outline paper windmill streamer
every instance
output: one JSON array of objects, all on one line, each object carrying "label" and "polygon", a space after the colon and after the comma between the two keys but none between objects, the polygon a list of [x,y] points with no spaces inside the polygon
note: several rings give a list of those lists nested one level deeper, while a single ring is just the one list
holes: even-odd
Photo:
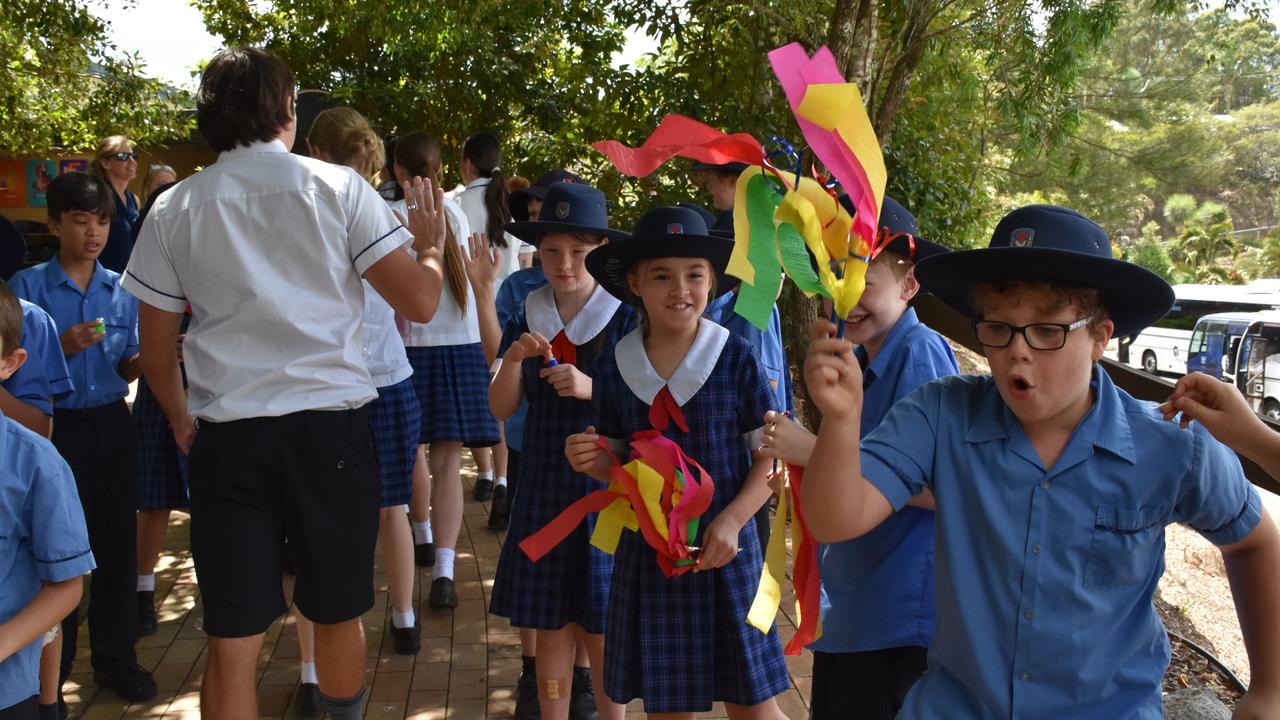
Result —
[{"label": "paper windmill streamer", "polygon": [[762,155],[761,143],[750,135],[742,133],[728,134],[685,116],[673,114],[666,116],[640,148],[631,148],[616,140],[594,142],[593,147],[607,157],[622,174],[635,177],[647,176],[673,157],[680,156],[711,164],[742,162],[749,164],[760,164]]},{"label": "paper windmill streamer", "polygon": [[678,445],[654,430],[634,434],[631,444],[631,460],[623,465],[602,437],[599,442],[613,460],[609,488],[591,493],[571,505],[544,527],[520,543],[519,548],[535,563],[568,536],[591,512],[600,512],[590,543],[605,552],[615,553],[623,529],[637,530],[657,554],[657,561],[665,576],[674,577],[692,570],[696,564],[689,544],[697,535],[701,516],[709,509],[715,485],[705,470],[685,454]]},{"label": "paper windmill streamer", "polygon": [[773,625],[781,602],[781,589],[785,580],[785,533],[790,526],[794,554],[793,583],[796,599],[796,632],[786,646],[784,652],[789,655],[799,655],[802,649],[821,636],[820,617],[820,580],[817,559],[817,545],[809,532],[803,512],[801,497],[803,468],[788,465],[788,481],[779,494],[779,501],[773,523],[759,588],[748,614],[747,623],[767,634]]}]

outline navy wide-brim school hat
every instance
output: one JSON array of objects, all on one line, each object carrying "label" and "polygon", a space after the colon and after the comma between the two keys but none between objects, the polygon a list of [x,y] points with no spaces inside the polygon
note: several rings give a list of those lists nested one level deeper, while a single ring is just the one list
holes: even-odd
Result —
[{"label": "navy wide-brim school hat", "polygon": [[699,162],[695,163],[691,168],[691,172],[710,171],[719,171],[740,174],[750,166],[747,163],[734,161],[734,162],[718,164]]},{"label": "navy wide-brim school hat", "polygon": [[505,225],[505,231],[536,247],[547,233],[585,233],[604,236],[612,240],[626,238],[630,234],[609,227],[606,197],[598,190],[586,184],[574,182],[556,182],[546,191],[537,221],[511,222]]},{"label": "navy wide-brim school hat", "polygon": [[585,183],[580,177],[563,169],[555,168],[541,175],[531,186],[510,193],[508,197],[508,208],[514,221],[524,222],[529,220],[528,207],[528,199],[533,198],[543,200],[550,187],[557,182],[578,183]]},{"label": "navy wide-brim school hat", "polygon": [[627,279],[629,271],[636,262],[647,259],[669,257],[703,258],[709,262],[716,273],[716,296],[720,295],[737,286],[739,279],[725,273],[733,247],[733,241],[726,238],[711,236],[704,220],[696,211],[683,207],[661,207],[647,211],[637,222],[629,239],[608,243],[595,249],[586,256],[586,267],[599,284],[617,298],[634,306],[643,306],[640,298],[631,292]]},{"label": "navy wide-brim school hat", "polygon": [[[882,232],[888,231],[892,239],[883,249],[903,256],[913,262],[919,262],[929,257],[950,252],[949,248],[920,236],[916,217],[897,201],[886,195],[882,200],[878,226]],[[838,199],[842,206],[852,215],[857,212],[849,195],[843,194]]]},{"label": "navy wide-brim school hat", "polygon": [[988,248],[949,253],[929,258],[916,265],[916,275],[920,283],[954,309],[971,318],[979,316],[972,303],[972,288],[980,284],[1016,281],[1063,283],[1098,290],[1115,326],[1114,336],[1122,337],[1135,334],[1165,315],[1174,303],[1175,297],[1172,287],[1156,274],[1138,265],[1113,257],[1110,239],[1101,227],[1076,211],[1054,205],[1032,205],[1019,208],[1006,215],[995,228]]}]

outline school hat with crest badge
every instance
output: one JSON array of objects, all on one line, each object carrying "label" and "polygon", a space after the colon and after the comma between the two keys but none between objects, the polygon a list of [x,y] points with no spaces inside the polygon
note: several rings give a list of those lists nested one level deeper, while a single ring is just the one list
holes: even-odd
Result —
[{"label": "school hat with crest badge", "polygon": [[1138,265],[1113,257],[1110,239],[1100,226],[1076,211],[1054,205],[1030,205],[1013,210],[998,223],[988,248],[936,255],[916,265],[916,275],[920,283],[951,307],[971,318],[978,318],[972,303],[972,293],[975,285],[1016,281],[1062,283],[1098,290],[1115,326],[1114,336],[1123,337],[1137,333],[1163,316],[1172,307],[1175,297],[1170,285],[1154,273]]},{"label": "school hat with crest badge", "polygon": [[585,183],[580,177],[568,171],[559,168],[555,168],[543,174],[531,186],[510,193],[508,197],[508,206],[513,220],[521,222],[529,221],[528,204],[529,199],[534,198],[542,201],[550,187],[558,182],[577,183]]},{"label": "school hat with crest badge", "polygon": [[612,240],[629,237],[629,233],[610,228],[605,197],[599,190],[583,183],[557,182],[547,189],[537,220],[507,223],[504,228],[508,233],[536,247],[547,233],[586,233],[604,236]]},{"label": "school hat with crest badge", "polygon": [[[949,248],[920,236],[917,220],[906,208],[893,198],[886,195],[882,201],[878,225],[880,234],[885,236],[883,250],[894,252],[905,257],[913,262],[919,262],[929,257],[950,252]],[[848,194],[839,196],[838,201],[852,216],[856,210]]]},{"label": "school hat with crest badge", "polygon": [[641,300],[629,289],[628,274],[633,265],[640,260],[669,257],[702,258],[708,260],[717,276],[716,294],[722,294],[736,286],[739,280],[725,272],[733,247],[732,240],[711,235],[702,216],[694,210],[684,207],[660,207],[645,212],[637,222],[629,239],[609,243],[595,249],[586,256],[586,267],[599,284],[617,298],[634,306],[641,306]]}]

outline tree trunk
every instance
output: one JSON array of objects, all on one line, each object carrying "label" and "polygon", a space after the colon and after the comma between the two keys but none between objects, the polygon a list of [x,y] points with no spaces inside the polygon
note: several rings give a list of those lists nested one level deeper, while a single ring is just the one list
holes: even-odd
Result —
[{"label": "tree trunk", "polygon": [[898,55],[889,74],[889,81],[876,107],[872,125],[883,145],[891,134],[896,116],[906,96],[910,81],[926,49],[929,21],[932,15],[930,2],[912,2]]}]

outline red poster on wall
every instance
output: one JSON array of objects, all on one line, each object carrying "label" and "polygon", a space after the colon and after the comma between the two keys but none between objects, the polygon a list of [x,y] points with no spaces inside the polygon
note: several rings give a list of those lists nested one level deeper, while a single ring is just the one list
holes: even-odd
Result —
[{"label": "red poster on wall", "polygon": [[5,160],[0,162],[0,207],[10,207],[14,208],[27,207],[26,176],[26,170],[25,163],[20,160]]}]

